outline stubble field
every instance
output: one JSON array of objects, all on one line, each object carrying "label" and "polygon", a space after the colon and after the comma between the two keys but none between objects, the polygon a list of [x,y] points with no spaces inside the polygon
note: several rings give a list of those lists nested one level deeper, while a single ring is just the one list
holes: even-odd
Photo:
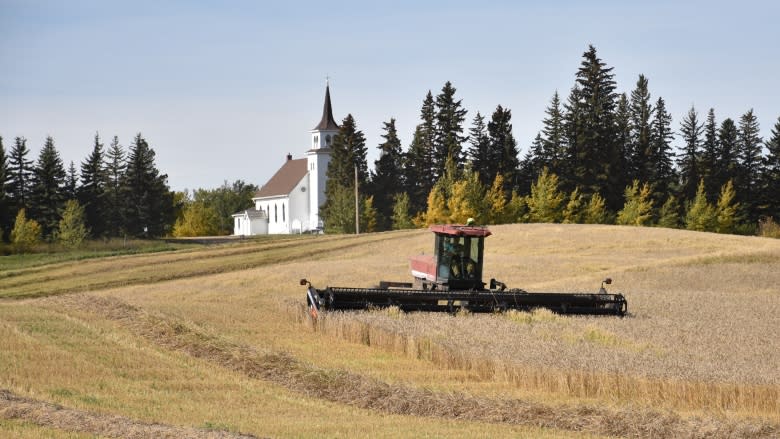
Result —
[{"label": "stubble field", "polygon": [[495,226],[486,242],[485,275],[531,291],[596,291],[605,276],[615,279],[611,291],[625,294],[629,303],[628,317],[562,317],[543,311],[491,315],[403,313],[391,310],[329,314],[314,325],[304,317],[304,290],[296,282],[304,276],[318,286],[372,286],[379,280],[408,280],[407,256],[430,251],[433,235],[423,230],[352,236],[313,236],[257,241],[178,252],[131,256],[12,269],[0,274],[0,417],[0,430],[21,437],[113,437],[119,430],[123,437],[218,437],[397,436],[466,437],[580,437],[603,436],[656,437],[776,437],[780,429],[780,240],[648,228],[530,224]]}]

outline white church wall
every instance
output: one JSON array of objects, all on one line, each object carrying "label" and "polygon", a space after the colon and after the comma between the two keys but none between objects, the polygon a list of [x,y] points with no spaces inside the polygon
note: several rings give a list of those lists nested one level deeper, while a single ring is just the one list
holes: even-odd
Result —
[{"label": "white church wall", "polygon": [[300,233],[308,231],[309,205],[309,197],[308,192],[310,191],[308,173],[295,187],[290,194],[289,199],[289,207],[290,217],[288,223],[290,224],[289,233]]}]

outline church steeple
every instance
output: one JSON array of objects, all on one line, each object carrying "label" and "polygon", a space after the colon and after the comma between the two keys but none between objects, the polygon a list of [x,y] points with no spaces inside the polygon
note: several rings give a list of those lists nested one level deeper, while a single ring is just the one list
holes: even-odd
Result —
[{"label": "church steeple", "polygon": [[329,85],[326,81],[326,90],[322,116],[321,120],[318,125],[311,130],[312,149],[317,150],[326,148],[330,148],[333,139],[338,132],[339,127],[334,118],[331,103],[329,88]]},{"label": "church steeple", "polygon": [[322,118],[318,125],[313,129],[318,131],[331,130],[338,130],[339,128],[333,117],[332,113],[331,98],[330,100],[329,86],[330,85],[326,84],[326,91],[324,104]]}]

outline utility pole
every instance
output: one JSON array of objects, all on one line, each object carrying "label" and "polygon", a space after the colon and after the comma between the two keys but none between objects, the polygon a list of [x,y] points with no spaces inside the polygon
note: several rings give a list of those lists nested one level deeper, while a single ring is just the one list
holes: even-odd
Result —
[{"label": "utility pole", "polygon": [[354,175],[355,197],[355,225],[356,235],[359,235],[360,231],[359,230],[359,207],[358,184],[358,177],[357,164],[355,164],[354,169]]}]

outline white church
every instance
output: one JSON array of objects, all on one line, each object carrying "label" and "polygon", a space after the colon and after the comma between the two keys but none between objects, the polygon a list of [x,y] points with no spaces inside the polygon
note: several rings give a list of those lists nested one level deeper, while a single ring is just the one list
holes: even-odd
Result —
[{"label": "white church", "polygon": [[322,118],[318,125],[311,130],[311,147],[306,154],[306,158],[294,159],[288,154],[284,164],[253,197],[254,207],[234,214],[234,235],[292,234],[322,231],[323,223],[319,216],[319,208],[325,203],[325,191],[326,173],[331,157],[331,144],[339,128],[333,117],[329,89],[327,84]]}]

